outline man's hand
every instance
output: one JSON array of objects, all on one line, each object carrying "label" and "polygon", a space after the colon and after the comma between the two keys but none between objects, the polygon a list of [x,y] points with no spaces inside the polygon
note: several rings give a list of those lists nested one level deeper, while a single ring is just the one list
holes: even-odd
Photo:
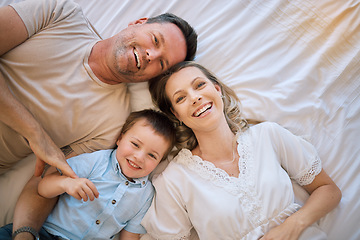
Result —
[{"label": "man's hand", "polygon": [[36,160],[35,171],[34,176],[40,176],[44,170],[45,164],[46,163],[59,169],[63,174],[72,178],[77,178],[77,176],[68,164],[63,153],[55,144],[45,131],[41,129],[38,134],[34,135],[34,138],[28,139],[30,147],[36,156]]}]

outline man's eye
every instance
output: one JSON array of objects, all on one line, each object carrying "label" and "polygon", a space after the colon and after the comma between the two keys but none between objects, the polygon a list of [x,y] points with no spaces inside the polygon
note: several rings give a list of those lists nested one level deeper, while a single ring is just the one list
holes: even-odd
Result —
[{"label": "man's eye", "polygon": [[160,61],[161,68],[163,71],[164,67],[164,63],[161,59]]},{"label": "man's eye", "polygon": [[140,146],[136,143],[134,142],[133,142],[132,141],[133,146],[138,147]]},{"label": "man's eye", "polygon": [[205,82],[201,82],[197,84],[197,88],[199,88],[203,86],[204,84],[205,86]]},{"label": "man's eye", "polygon": [[159,42],[157,37],[154,35],[154,39],[155,45],[158,45]]}]

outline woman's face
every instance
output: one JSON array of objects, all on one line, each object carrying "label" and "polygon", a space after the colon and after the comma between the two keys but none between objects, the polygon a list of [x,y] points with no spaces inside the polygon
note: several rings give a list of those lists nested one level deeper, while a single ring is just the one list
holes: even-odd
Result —
[{"label": "woman's face", "polygon": [[219,86],[212,83],[202,72],[202,71],[195,67],[187,67],[175,73],[169,78],[165,88],[166,94],[170,100],[173,107],[173,113],[177,118],[194,131],[199,130],[209,130],[210,127],[217,127],[214,123],[218,123],[220,118],[224,117],[223,110],[223,102],[221,98],[221,90]]}]

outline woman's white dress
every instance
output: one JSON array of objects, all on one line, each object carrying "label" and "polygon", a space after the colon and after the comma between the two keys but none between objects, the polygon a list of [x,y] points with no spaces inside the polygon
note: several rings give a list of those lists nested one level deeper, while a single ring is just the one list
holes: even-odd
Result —
[{"label": "woman's white dress", "polygon": [[[284,128],[275,123],[266,122],[251,127],[239,135],[238,140],[239,167],[240,173],[238,177],[231,177],[223,170],[215,167],[212,163],[203,160],[186,149],[182,149],[179,153],[167,167],[153,182],[156,190],[156,194],[153,203],[142,222],[148,233],[143,239],[195,239],[208,240],[231,239],[258,239],[275,226],[279,225],[290,215],[301,207],[294,201],[294,193],[291,178],[301,185],[309,185],[321,170],[321,162],[314,147],[302,138],[294,135]],[[302,234],[302,239],[326,239],[326,235],[314,225]]]}]

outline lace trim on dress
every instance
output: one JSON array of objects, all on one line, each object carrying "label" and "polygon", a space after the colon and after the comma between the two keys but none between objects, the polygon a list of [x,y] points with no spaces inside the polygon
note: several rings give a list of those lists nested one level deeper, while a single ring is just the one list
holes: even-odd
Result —
[{"label": "lace trim on dress", "polygon": [[141,240],[170,240],[168,239],[175,240],[189,240],[190,238],[191,233],[190,230],[186,233],[180,233],[174,236],[175,235],[168,236],[170,235],[159,234],[159,235],[149,231],[144,235],[141,238]]},{"label": "lace trim on dress", "polygon": [[182,149],[174,159],[178,163],[186,166],[198,174],[204,179],[225,190],[231,194],[237,196],[241,199],[243,207],[254,225],[258,225],[266,218],[261,214],[262,210],[261,204],[256,196],[254,180],[255,176],[252,175],[253,159],[252,147],[247,131],[239,134],[237,142],[238,144],[237,150],[240,157],[239,160],[239,169],[240,173],[238,178],[231,177],[222,169],[218,168],[212,163],[206,160],[202,160],[199,156],[193,155],[191,151],[187,149]]},{"label": "lace trim on dress", "polygon": [[320,157],[316,156],[312,164],[309,169],[306,169],[299,173],[294,179],[298,184],[302,186],[307,185],[313,182],[314,178],[321,172],[322,168]]}]

